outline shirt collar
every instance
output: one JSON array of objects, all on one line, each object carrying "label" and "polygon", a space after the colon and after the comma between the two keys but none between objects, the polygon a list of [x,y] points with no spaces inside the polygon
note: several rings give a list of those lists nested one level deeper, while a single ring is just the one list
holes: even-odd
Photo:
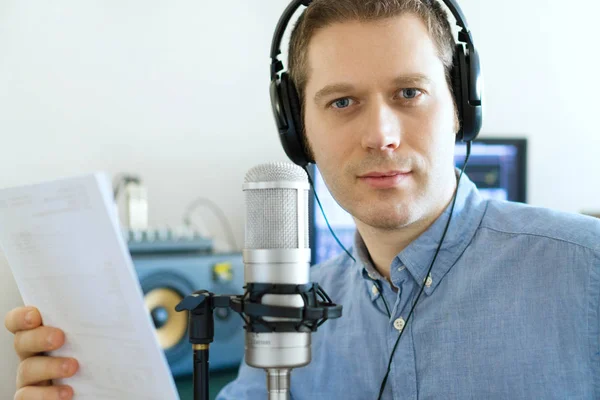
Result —
[{"label": "shirt collar", "polygon": [[[456,202],[444,241],[431,271],[431,280],[427,281],[426,276],[444,231],[447,222],[450,215],[452,202],[431,226],[396,256],[391,265],[391,276],[392,282],[402,273],[398,270],[404,266],[420,286],[425,284],[424,294],[430,295],[462,254],[472,239],[483,217],[485,210],[485,203],[475,185],[464,173],[459,184]],[[366,286],[372,300],[376,299],[379,294],[373,287],[373,280],[384,280],[374,267],[365,244],[357,230],[354,238],[353,255],[362,271]]]}]

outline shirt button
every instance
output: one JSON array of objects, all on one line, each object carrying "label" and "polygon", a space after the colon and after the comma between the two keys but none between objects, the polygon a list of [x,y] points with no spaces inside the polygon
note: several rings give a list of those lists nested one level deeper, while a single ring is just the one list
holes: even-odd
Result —
[{"label": "shirt button", "polygon": [[395,329],[396,329],[401,332],[403,329],[405,325],[405,321],[403,318],[399,318],[395,320],[393,326],[394,324]]},{"label": "shirt button", "polygon": [[426,282],[425,281],[425,286],[429,288],[432,284],[432,280],[431,276],[428,276]]},{"label": "shirt button", "polygon": [[406,267],[405,266],[401,266],[399,267],[398,268],[399,273],[400,272],[404,270]]},{"label": "shirt button", "polygon": [[371,290],[373,294],[373,295],[377,295],[379,292],[378,288],[374,285],[373,285],[371,289]]},{"label": "shirt button", "polygon": [[373,280],[376,280],[377,279],[373,274],[369,273],[368,274],[369,278]]}]

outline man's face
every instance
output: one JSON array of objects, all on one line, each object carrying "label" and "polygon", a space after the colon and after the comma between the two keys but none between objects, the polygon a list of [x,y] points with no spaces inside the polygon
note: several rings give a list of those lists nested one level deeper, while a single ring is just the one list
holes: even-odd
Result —
[{"label": "man's face", "polygon": [[341,206],[361,222],[375,228],[396,229],[407,226],[443,209],[449,200],[456,183],[454,172],[454,147],[456,123],[453,99],[446,81],[444,68],[423,21],[410,13],[401,16],[374,22],[348,22],[335,24],[318,31],[310,42],[308,57],[309,70],[305,96],[305,122],[307,138],[317,165],[331,193]]}]

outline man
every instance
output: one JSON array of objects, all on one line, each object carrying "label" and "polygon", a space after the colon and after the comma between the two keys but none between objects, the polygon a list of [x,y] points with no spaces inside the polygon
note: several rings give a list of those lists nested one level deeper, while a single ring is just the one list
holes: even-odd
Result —
[{"label": "man", "polygon": [[[302,101],[307,146],[334,198],[356,219],[357,235],[351,254],[356,261],[344,254],[312,269],[312,276],[344,310],[342,318],[329,321],[313,334],[312,363],[292,372],[292,399],[376,399],[390,364],[389,375],[381,397],[387,399],[598,399],[600,393],[600,222],[595,219],[505,202],[483,200],[465,174],[458,183],[453,156],[458,120],[449,77],[454,46],[449,24],[439,4],[423,0],[314,0],[292,34],[289,69]],[[15,333],[16,349],[22,359],[18,380],[18,399],[36,399],[57,394],[60,388],[32,386],[46,380],[73,374],[78,366],[73,359],[64,373],[61,360],[35,355],[61,345],[65,338],[54,328],[40,327],[41,317],[35,310],[20,308],[8,313],[7,328]],[[265,372],[242,365],[238,378],[222,391],[218,399],[266,399]],[[421,289],[422,294],[409,320],[408,315]],[[443,235],[444,240],[434,263],[433,257]],[[46,339],[53,333],[52,347]]]}]

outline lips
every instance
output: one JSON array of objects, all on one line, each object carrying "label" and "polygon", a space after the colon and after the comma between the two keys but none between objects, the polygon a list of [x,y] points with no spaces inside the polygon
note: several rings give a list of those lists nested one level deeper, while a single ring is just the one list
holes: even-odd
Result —
[{"label": "lips", "polygon": [[391,171],[387,172],[371,172],[361,176],[361,178],[374,178],[391,177],[396,175],[400,175],[409,173],[410,171],[403,172],[401,171]]},{"label": "lips", "polygon": [[370,172],[359,177],[360,180],[365,183],[372,188],[377,189],[389,189],[397,187],[404,183],[411,175],[411,171],[390,171],[386,172]]}]

